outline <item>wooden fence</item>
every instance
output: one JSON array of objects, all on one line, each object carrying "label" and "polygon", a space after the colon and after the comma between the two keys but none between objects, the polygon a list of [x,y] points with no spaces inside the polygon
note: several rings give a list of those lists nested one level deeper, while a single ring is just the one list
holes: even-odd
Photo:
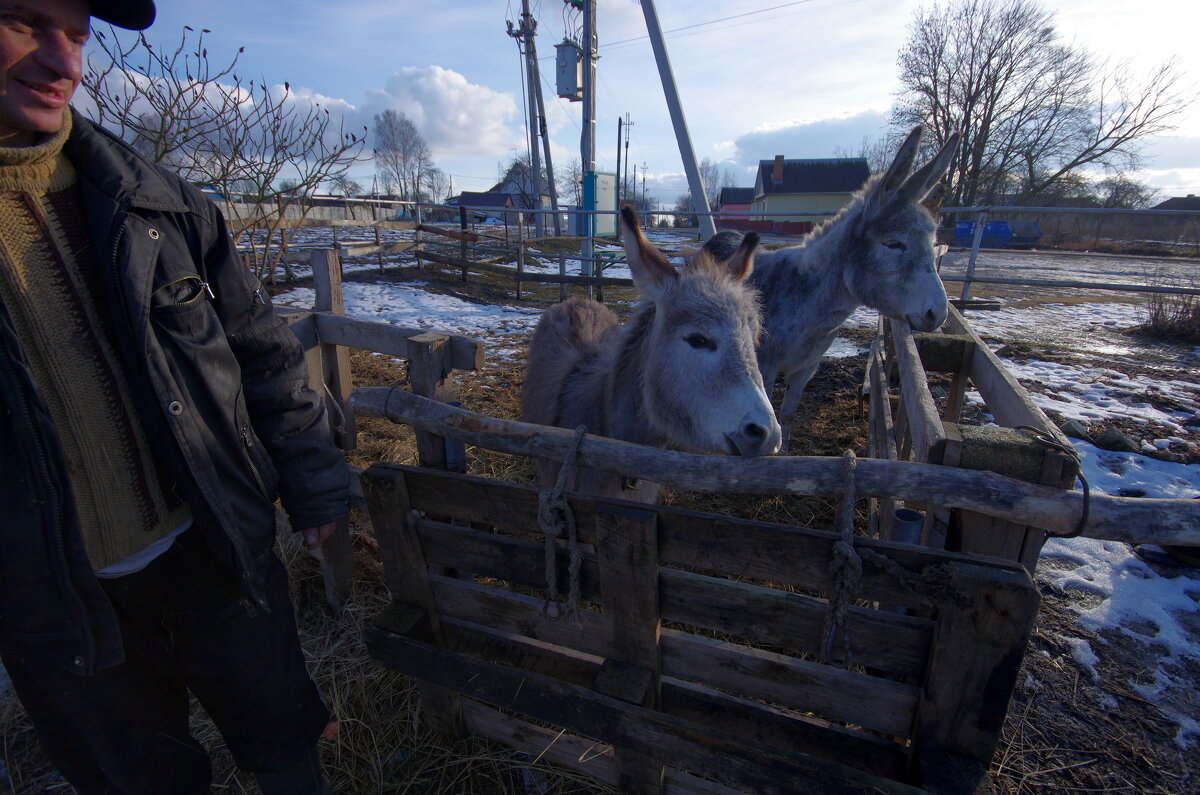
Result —
[{"label": "wooden fence", "polygon": [[[483,346],[468,338],[342,317],[337,254],[313,253],[318,301],[313,311],[288,316],[308,353],[313,383],[326,393],[343,449],[352,447],[355,416],[383,416],[415,428],[421,467],[377,464],[355,477],[356,499],[369,508],[393,602],[365,633],[374,660],[418,678],[427,724],[452,737],[474,732],[587,773],[622,792],[969,792],[983,778],[998,738],[1039,600],[1026,561],[1048,530],[1126,541],[1200,544],[1200,500],[1090,498],[1066,489],[1073,476],[1070,457],[1012,428],[1029,423],[1052,442],[1060,438],[956,312],[943,335],[914,335],[895,325],[882,332],[871,356],[872,449],[884,454],[850,463],[842,458],[784,457],[753,459],[683,454],[480,415],[451,406],[450,372],[481,367]],[[679,489],[835,496],[851,507],[856,498],[918,504],[927,511],[926,546],[890,541],[887,520],[875,520],[879,539],[565,494],[566,533],[538,519],[543,495],[533,488],[447,472],[446,439],[474,445],[659,481]],[[955,423],[968,380],[980,389],[997,419],[1022,437],[1012,460],[1033,461],[1036,477],[972,469],[976,438]],[[410,389],[352,388],[345,348],[369,349],[409,359]],[[343,525],[325,547],[327,586],[335,605],[343,600],[350,579],[348,529]],[[941,416],[926,387],[925,368],[957,373]],[[970,539],[1021,539],[987,548],[1004,558],[973,555]],[[936,548],[938,533],[961,539],[962,552]],[[892,411],[889,373],[897,374],[899,411]],[[992,524],[977,528],[958,514]]]}]

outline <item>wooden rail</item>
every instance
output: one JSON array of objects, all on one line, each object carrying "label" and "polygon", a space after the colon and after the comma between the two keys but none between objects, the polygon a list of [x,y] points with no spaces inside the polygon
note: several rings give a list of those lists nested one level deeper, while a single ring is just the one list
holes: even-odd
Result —
[{"label": "wooden rail", "polygon": [[[843,459],[831,457],[767,457],[747,459],[737,457],[693,455],[585,435],[579,447],[578,458],[583,466],[663,483],[682,490],[742,493],[836,496],[842,494]],[[858,461],[856,489],[860,495],[936,504],[1009,518],[1057,533],[1074,530],[1082,514],[1083,497],[1080,492],[1042,485],[986,471],[909,461],[863,458]],[[384,417],[427,431],[493,450],[562,461],[575,438],[572,431],[490,417],[427,400],[408,393],[380,388],[356,388],[350,398],[350,409],[360,416]],[[1200,545],[1200,500],[1126,498],[1092,494],[1085,536],[1129,543]]]}]

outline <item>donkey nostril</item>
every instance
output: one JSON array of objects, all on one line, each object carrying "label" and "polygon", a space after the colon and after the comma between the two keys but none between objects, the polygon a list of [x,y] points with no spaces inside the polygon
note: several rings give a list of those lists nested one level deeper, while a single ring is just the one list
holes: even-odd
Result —
[{"label": "donkey nostril", "polygon": [[747,437],[754,440],[761,440],[766,438],[768,432],[761,425],[750,423],[745,426],[744,431]]}]

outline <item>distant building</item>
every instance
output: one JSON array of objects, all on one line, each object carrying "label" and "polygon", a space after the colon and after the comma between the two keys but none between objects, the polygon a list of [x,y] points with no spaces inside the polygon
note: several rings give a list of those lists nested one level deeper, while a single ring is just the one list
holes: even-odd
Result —
[{"label": "distant building", "polygon": [[[871,174],[866,158],[795,159],[785,159],[783,155],[777,155],[774,159],[760,161],[756,178],[751,214],[752,219],[786,222],[801,222],[820,223],[846,205],[854,191],[861,187]],[[798,215],[786,216],[778,213],[812,213],[811,216]]]},{"label": "distant building", "polygon": [[721,189],[718,199],[717,210],[722,214],[718,220],[742,221],[749,220],[749,216],[754,200],[754,187],[726,187]]},{"label": "distant building", "polygon": [[1193,194],[1189,194],[1185,197],[1173,197],[1166,200],[1155,206],[1153,209],[1160,210],[1179,210],[1200,211],[1200,198]]},{"label": "distant building", "polygon": [[457,197],[448,201],[455,206],[468,207],[473,220],[483,222],[491,218],[510,223],[516,223],[516,214],[517,204],[513,194],[492,191],[484,192],[464,191]]}]

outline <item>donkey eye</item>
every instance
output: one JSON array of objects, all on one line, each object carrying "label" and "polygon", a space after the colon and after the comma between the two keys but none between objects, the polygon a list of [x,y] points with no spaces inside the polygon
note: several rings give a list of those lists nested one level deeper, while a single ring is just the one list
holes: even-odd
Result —
[{"label": "donkey eye", "polygon": [[898,240],[886,240],[882,243],[887,248],[900,251],[906,251],[907,247],[906,244]]},{"label": "donkey eye", "polygon": [[695,349],[701,349],[716,350],[716,342],[699,333],[694,333],[685,338],[686,342]]}]

